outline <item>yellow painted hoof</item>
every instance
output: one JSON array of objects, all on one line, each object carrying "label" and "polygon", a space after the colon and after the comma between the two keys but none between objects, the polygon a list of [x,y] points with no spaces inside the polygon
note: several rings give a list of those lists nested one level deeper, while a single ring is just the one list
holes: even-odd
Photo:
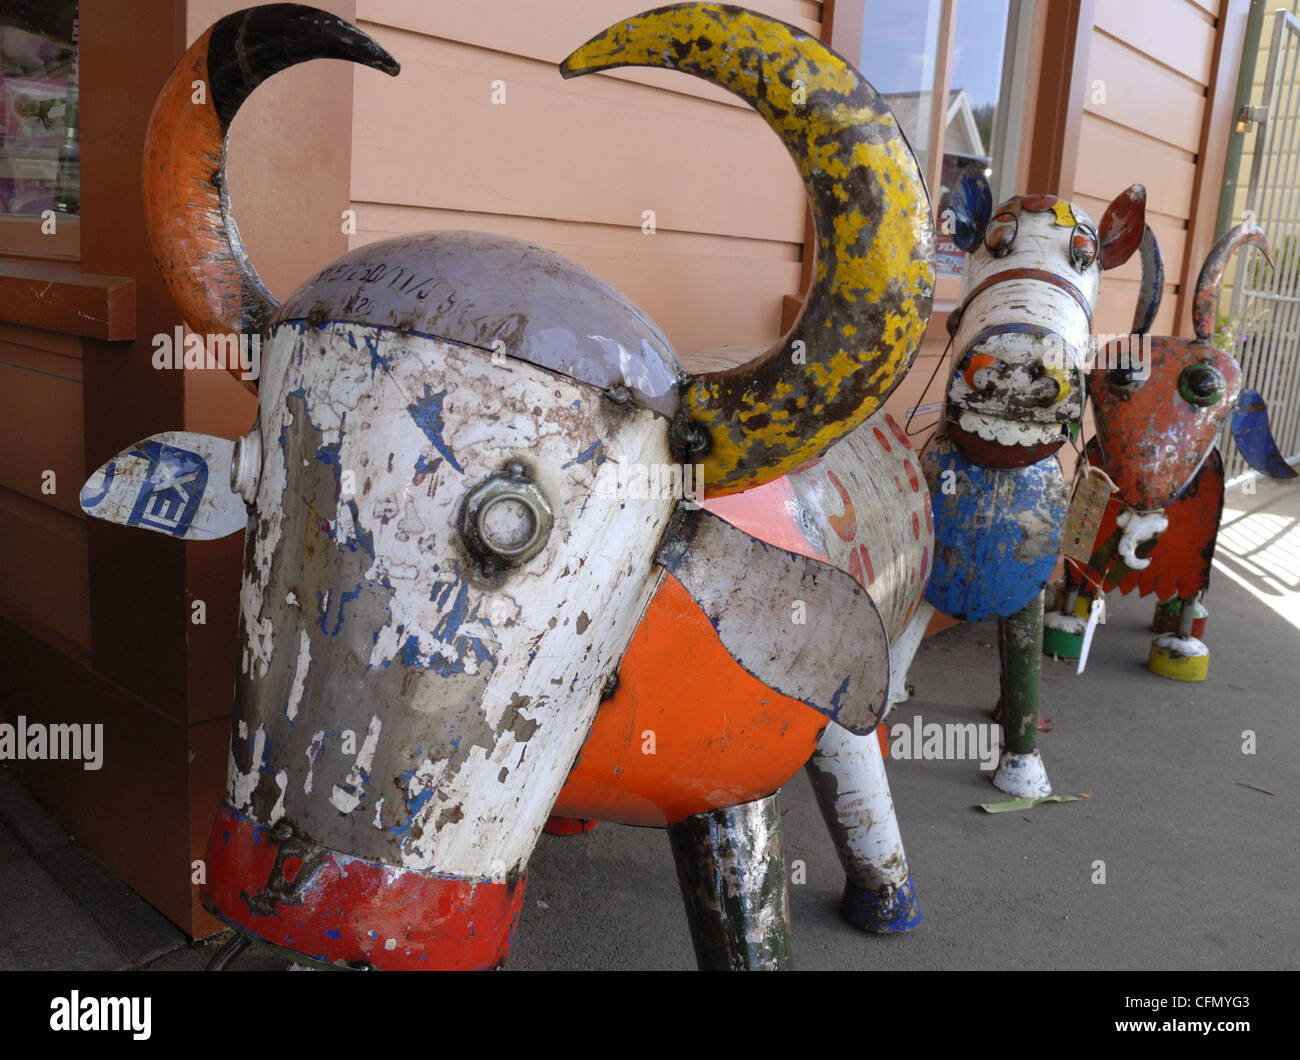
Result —
[{"label": "yellow painted hoof", "polygon": [[[1086,621],[1090,616],[1092,593],[1080,592],[1077,597],[1073,613]],[[1060,614],[1064,603],[1064,588],[1060,582],[1053,582],[1049,587],[1048,597],[1054,602],[1050,610]]]},{"label": "yellow painted hoof", "polygon": [[1176,680],[1195,682],[1205,681],[1207,677],[1210,654],[1205,644],[1196,638],[1180,638],[1173,634],[1164,634],[1152,642],[1148,663],[1149,669],[1156,674]]}]

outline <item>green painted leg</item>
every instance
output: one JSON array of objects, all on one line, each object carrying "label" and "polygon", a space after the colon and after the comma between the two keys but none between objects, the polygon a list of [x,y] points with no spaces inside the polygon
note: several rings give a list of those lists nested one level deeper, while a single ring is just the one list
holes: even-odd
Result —
[{"label": "green painted leg", "polygon": [[1020,612],[998,621],[1001,688],[998,716],[1003,728],[1003,747],[1000,763],[991,781],[1001,790],[1016,796],[1043,796],[1052,793],[1036,744],[1042,651],[1044,599],[1042,592]]},{"label": "green painted leg", "polygon": [[[1086,628],[1086,618],[1080,615],[1081,585],[1071,579],[1068,566],[1061,586],[1059,609],[1047,611],[1044,617],[1043,652],[1055,660],[1077,661],[1081,654],[1083,638]],[[1087,614],[1090,593],[1083,595],[1083,613]]]},{"label": "green painted leg", "polygon": [[700,970],[787,970],[792,968],[789,905],[776,795],[745,804],[695,815],[667,828]]}]

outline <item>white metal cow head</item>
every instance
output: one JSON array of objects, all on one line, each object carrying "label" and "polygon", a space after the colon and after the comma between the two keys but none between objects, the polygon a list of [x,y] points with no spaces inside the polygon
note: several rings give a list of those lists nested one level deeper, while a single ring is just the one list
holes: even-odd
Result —
[{"label": "white metal cow head", "polygon": [[948,389],[946,419],[948,436],[979,464],[1002,468],[1024,467],[1045,458],[1076,432],[1083,414],[1093,314],[1102,270],[1122,265],[1138,246],[1144,230],[1145,189],[1135,184],[1110,203],[1099,228],[1080,207],[1050,195],[1016,196],[992,211],[990,190],[981,172],[966,172],[952,198],[954,241],[967,252],[962,307],[948,321],[956,352]]},{"label": "white metal cow head", "polygon": [[[239,442],[181,432],[154,435],[111,460],[86,484],[82,505],[90,514],[188,540],[248,531],[241,594],[241,658],[226,798],[209,842],[207,907],[242,930],[312,958],[380,967],[490,967],[503,960],[522,900],[525,863],[645,606],[669,570],[676,571],[735,659],[757,677],[851,729],[866,732],[882,709],[888,683],[886,632],[870,597],[845,573],[813,560],[761,548],[750,566],[733,561],[753,540],[673,493],[609,490],[608,467],[665,469],[700,460],[706,489],[723,493],[775,478],[819,453],[865,418],[911,362],[929,314],[934,237],[920,174],[889,111],[843,60],[792,27],[727,8],[735,48],[671,45],[716,25],[717,6],[687,4],[590,43],[566,63],[567,76],[620,64],[639,33],[646,65],[658,54],[757,103],[800,161],[825,249],[819,279],[791,336],[739,370],[689,377],[655,324],[613,288],[556,254],[516,240],[461,231],[402,236],[361,247],[321,271],[278,306],[244,255],[225,190],[225,134],[242,100],[271,73],[314,56],[352,59],[394,74],[397,64],[374,41],[332,15],[296,5],[270,5],[223,18],[194,44],[159,96],[145,152],[145,193],[155,250],[172,294],[196,334],[237,334],[261,348],[257,425]],[[827,595],[836,630],[790,625],[781,594],[797,583]],[[833,206],[861,184],[872,216],[842,232]],[[841,259],[880,261],[870,306]],[[754,653],[756,616],[767,614],[783,651]],[[773,108],[799,84],[801,114]],[[830,180],[812,157],[848,159]],[[208,104],[190,102],[195,77],[208,84]]]}]

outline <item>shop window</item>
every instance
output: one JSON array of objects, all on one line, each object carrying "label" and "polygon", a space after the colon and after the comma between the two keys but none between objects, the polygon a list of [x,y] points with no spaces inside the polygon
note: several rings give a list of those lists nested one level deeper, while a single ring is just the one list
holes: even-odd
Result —
[{"label": "shop window", "polygon": [[912,146],[930,187],[938,228],[938,269],[941,277],[961,275],[964,255],[943,230],[942,219],[953,187],[965,166],[979,166],[991,181],[995,203],[1013,195],[1028,49],[1030,5],[1022,0],[923,0],[901,4],[893,0],[865,0],[860,69],[886,100]]},{"label": "shop window", "polygon": [[77,0],[0,0],[0,215],[52,219],[76,217],[80,211],[78,28]]}]

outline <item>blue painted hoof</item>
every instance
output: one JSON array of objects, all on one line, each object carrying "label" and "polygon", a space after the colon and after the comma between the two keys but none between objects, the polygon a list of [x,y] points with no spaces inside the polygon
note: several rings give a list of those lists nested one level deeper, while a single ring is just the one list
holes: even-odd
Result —
[{"label": "blue painted hoof", "polygon": [[887,887],[879,891],[862,890],[846,880],[841,906],[842,915],[855,926],[876,933],[898,933],[911,930],[922,922],[922,915],[916,896],[911,874],[899,888]]}]

